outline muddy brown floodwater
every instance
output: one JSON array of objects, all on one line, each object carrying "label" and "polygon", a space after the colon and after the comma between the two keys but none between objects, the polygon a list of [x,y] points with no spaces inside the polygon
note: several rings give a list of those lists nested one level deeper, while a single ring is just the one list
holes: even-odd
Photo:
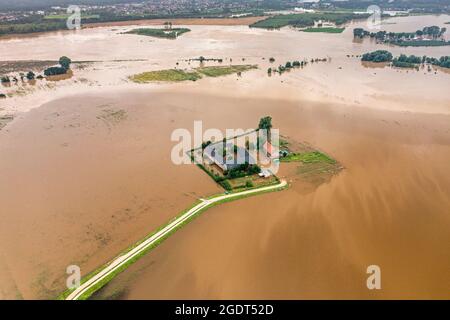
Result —
[{"label": "muddy brown floodwater", "polygon": [[[305,187],[292,164],[282,166],[280,174],[293,184],[288,190],[241,200],[212,208],[187,225],[112,281],[95,298],[161,299],[166,298],[427,298],[450,298],[450,117],[449,74],[443,72],[409,71],[371,67],[350,56],[385,47],[368,41],[352,43],[350,27],[342,34],[309,34],[287,29],[279,31],[254,30],[241,26],[195,26],[175,42],[119,34],[132,27],[94,28],[75,33],[51,33],[30,38],[0,41],[0,54],[3,60],[53,60],[64,54],[77,61],[96,61],[83,68],[74,68],[74,77],[51,85],[41,84],[32,89],[0,88],[13,96],[0,100],[0,116],[13,115],[15,119],[0,131],[0,298],[53,298],[65,289],[66,266],[76,263],[86,275],[191,205],[198,198],[222,191],[203,171],[191,165],[175,166],[170,160],[172,130],[179,128],[192,130],[194,120],[203,120],[203,128],[254,128],[261,116],[271,115],[277,128],[293,140],[307,142],[336,158],[346,168],[329,182],[312,190]],[[256,63],[261,67],[242,75],[205,79],[190,83],[137,85],[126,80],[133,73],[172,67],[189,67],[185,59],[201,56],[230,58],[241,63]],[[315,64],[278,76],[267,77],[270,56],[276,57],[276,65],[299,58],[328,57],[328,62]],[[394,18],[385,29],[404,31],[449,21],[449,16]],[[373,264],[381,266],[382,291],[369,291],[366,286],[366,267]],[[448,55],[448,47],[433,48],[389,48],[392,52],[435,56]]]},{"label": "muddy brown floodwater", "polygon": [[[221,299],[244,298],[407,298],[448,298],[449,264],[450,260],[449,205],[450,175],[448,171],[448,162],[450,158],[450,120],[448,116],[360,110],[353,107],[302,102],[298,104],[281,101],[241,101],[239,108],[234,106],[232,100],[222,98],[216,102],[217,108],[212,114],[202,113],[211,125],[242,124],[251,125],[252,115],[271,114],[284,133],[294,139],[310,141],[328,151],[345,165],[346,169],[329,183],[321,186],[313,192],[304,192],[301,184],[294,183],[289,190],[247,199],[213,208],[184,228],[117,278],[98,294],[97,298],[157,299],[172,298],[217,298]],[[366,286],[366,267],[373,264],[379,265],[383,273],[383,291],[370,292]],[[282,170],[280,175],[292,179],[294,174],[289,170]],[[206,111],[210,102],[211,97],[201,97]],[[178,96],[179,102],[193,100]],[[192,103],[183,103],[187,107]]]}]

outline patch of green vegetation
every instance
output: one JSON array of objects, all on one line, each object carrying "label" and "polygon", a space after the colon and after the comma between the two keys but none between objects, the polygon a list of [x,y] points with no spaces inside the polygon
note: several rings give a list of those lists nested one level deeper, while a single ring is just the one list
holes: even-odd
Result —
[{"label": "patch of green vegetation", "polygon": [[445,68],[450,68],[450,56],[443,56],[438,59],[433,57],[424,57],[426,63],[433,64],[431,65],[439,66]]},{"label": "patch of green vegetation", "polygon": [[195,81],[201,78],[200,74],[194,71],[193,72],[189,72],[181,70],[173,69],[167,69],[169,70],[164,70],[145,72],[131,76],[130,78],[133,82],[140,83],[144,83],[160,81],[172,82],[187,81],[185,80]]},{"label": "patch of green vegetation", "polygon": [[52,21],[44,23],[34,23],[12,24],[4,24],[0,25],[0,35],[11,34],[22,34],[39,32],[43,32],[59,30],[67,28],[65,21],[54,20],[56,21]]},{"label": "patch of green vegetation", "polygon": [[224,76],[237,73],[238,74],[252,69],[256,69],[258,67],[255,65],[231,65],[229,66],[217,66],[203,67],[197,68],[191,71],[185,71],[176,69],[172,69],[155,71],[146,72],[131,76],[130,78],[133,82],[140,83],[145,83],[158,81],[175,82],[184,81],[188,80],[195,81],[201,79],[203,75],[210,77],[215,77]]},{"label": "patch of green vegetation", "polygon": [[393,56],[389,51],[383,50],[377,50],[375,51],[363,54],[362,58],[361,59],[362,61],[375,62],[388,62],[392,60]]},{"label": "patch of green vegetation", "polygon": [[203,67],[195,69],[195,70],[204,75],[210,77],[218,77],[237,73],[238,74],[242,72],[248,71],[253,69],[257,69],[257,65],[231,65],[229,66],[215,66]]},{"label": "patch of green vegetation", "polygon": [[176,28],[166,29],[146,28],[138,28],[124,33],[127,34],[133,34],[145,36],[149,36],[153,37],[171,39],[175,39],[179,36],[192,30],[185,28]]},{"label": "patch of green vegetation", "polygon": [[346,28],[328,27],[311,27],[303,30],[301,31],[306,32],[307,32],[316,33],[314,32],[321,33],[342,33],[345,29]]},{"label": "patch of green vegetation", "polygon": [[391,42],[392,44],[404,47],[410,47],[408,46],[415,47],[427,47],[446,46],[450,46],[450,41],[436,40],[410,40],[408,41],[399,41]]},{"label": "patch of green vegetation", "polygon": [[350,21],[354,19],[363,19],[367,18],[370,14],[359,14],[339,12],[324,12],[320,13],[306,13],[296,14],[276,15],[250,25],[250,27],[264,28],[271,29],[277,29],[286,26],[290,25],[296,27],[310,27],[314,26],[315,21],[327,21],[335,23],[336,25],[340,25]]},{"label": "patch of green vegetation", "polygon": [[385,31],[371,32],[367,31],[362,28],[355,28],[353,31],[354,37],[361,38],[369,37],[375,39],[379,42],[391,44],[404,47],[412,46],[413,47],[424,47],[445,46],[450,45],[450,41],[445,41],[443,36],[447,30],[446,28],[441,28],[438,26],[430,26],[414,32],[389,32]]},{"label": "patch of green vegetation", "polygon": [[305,164],[318,163],[323,163],[334,164],[337,162],[336,161],[327,155],[318,151],[311,151],[313,152],[297,153],[292,153],[287,155],[287,156],[280,159],[283,162],[301,162]]},{"label": "patch of green vegetation", "polygon": [[227,180],[222,180],[218,182],[225,190],[230,191],[233,189],[229,181]]}]

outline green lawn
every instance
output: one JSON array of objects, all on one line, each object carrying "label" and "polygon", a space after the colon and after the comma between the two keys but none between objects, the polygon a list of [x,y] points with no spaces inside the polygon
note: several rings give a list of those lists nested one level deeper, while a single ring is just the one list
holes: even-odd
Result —
[{"label": "green lawn", "polygon": [[187,72],[182,70],[171,69],[167,70],[164,70],[145,72],[131,76],[130,78],[133,82],[140,83],[144,83],[160,81],[172,82],[187,81],[185,80],[195,81],[201,78],[201,75],[196,72]]},{"label": "green lawn", "polygon": [[232,65],[230,66],[218,66],[202,67],[191,70],[193,71],[188,71],[173,69],[155,71],[145,72],[131,76],[130,79],[134,82],[139,83],[158,82],[156,81],[175,82],[191,80],[189,81],[195,81],[202,78],[202,76],[212,77],[227,76],[225,75],[235,74],[239,72],[244,72],[258,67],[255,65]]},{"label": "green lawn", "polygon": [[303,30],[301,31],[305,32],[309,32],[316,33],[314,32],[321,33],[342,33],[345,29],[346,28],[328,27],[311,27]]},{"label": "green lawn", "polygon": [[159,38],[174,39],[183,34],[192,30],[185,28],[177,28],[167,29],[145,28],[138,28],[124,33],[127,34],[134,34],[138,35],[155,37]]},{"label": "green lawn", "polygon": [[233,74],[240,72],[244,72],[252,69],[256,69],[258,67],[255,65],[233,65],[229,66],[217,66],[203,67],[195,69],[195,70],[204,75],[210,77],[216,77],[228,75]]},{"label": "green lawn", "polygon": [[325,154],[322,153],[318,151],[311,151],[313,152],[297,153],[292,153],[280,159],[283,162],[301,162],[305,164],[318,163],[325,163],[334,164],[337,162],[336,161]]}]

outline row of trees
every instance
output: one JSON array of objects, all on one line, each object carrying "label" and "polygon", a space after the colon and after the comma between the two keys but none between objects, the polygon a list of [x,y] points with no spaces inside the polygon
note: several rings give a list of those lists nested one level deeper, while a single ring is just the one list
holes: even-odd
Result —
[{"label": "row of trees", "polygon": [[450,56],[443,56],[438,59],[438,58],[423,56],[408,55],[402,54],[397,57],[393,58],[393,56],[389,51],[383,50],[379,50],[364,54],[361,59],[362,61],[379,62],[391,62],[392,60],[392,65],[396,67],[415,67],[420,64],[425,64],[425,63],[442,67],[446,68],[450,68]]},{"label": "row of trees", "polygon": [[[277,72],[281,74],[286,71],[291,69],[294,68],[302,67],[308,64],[308,61],[304,60],[300,61],[296,60],[292,62],[289,61],[284,64],[286,65],[279,65],[278,68],[268,68],[267,73],[268,71],[268,74],[276,73]],[[311,63],[318,62],[326,62],[328,58],[317,58],[315,59],[311,59],[310,61]]]},{"label": "row of trees", "polygon": [[363,54],[361,59],[362,61],[375,62],[389,62],[392,60],[393,56],[389,51],[383,50],[376,50],[376,51],[368,53]]},{"label": "row of trees", "polygon": [[[24,81],[25,77],[28,80],[34,80],[36,77],[35,73],[32,71],[27,72],[29,73],[20,73],[19,76],[22,81]],[[11,77],[6,75],[1,77],[0,78],[0,82],[4,83],[17,82],[18,82],[19,79],[16,77]]]},{"label": "row of trees", "polygon": [[426,63],[442,67],[446,68],[450,68],[450,56],[443,56],[438,59],[433,57],[425,57],[425,61]]},{"label": "row of trees", "polygon": [[418,56],[412,55],[408,56],[404,54],[401,54],[400,56],[393,59],[392,64],[395,67],[404,67],[402,68],[414,67],[419,64],[423,63],[423,58]]},{"label": "row of trees", "polygon": [[50,67],[44,70],[44,72],[45,76],[49,76],[56,75],[66,74],[70,68],[71,60],[71,59],[65,56],[61,57],[60,56],[59,62],[60,66],[56,66]]},{"label": "row of trees", "polygon": [[[44,70],[45,76],[58,75],[62,74],[66,74],[69,69],[72,62],[70,58],[64,56],[59,58],[59,66],[50,67]],[[41,75],[36,76],[36,74],[32,71],[25,73],[20,73],[19,76],[22,82],[26,79],[30,81],[36,79],[41,79],[45,78]],[[5,75],[0,77],[0,82],[5,84],[13,82],[18,82],[19,78],[15,76],[11,76]]]},{"label": "row of trees", "polygon": [[367,31],[362,28],[355,28],[353,31],[354,37],[363,38],[369,36],[378,40],[386,42],[394,42],[413,39],[417,37],[421,37],[425,36],[434,39],[441,38],[447,30],[445,27],[441,28],[438,26],[429,26],[415,32],[401,32],[397,33],[393,32],[381,31],[375,32],[377,33]]},{"label": "row of trees", "polygon": [[438,58],[423,56],[422,57],[413,55],[409,56],[402,54],[398,57],[394,58],[392,62],[393,66],[400,67],[414,67],[420,64],[429,64],[446,68],[450,68],[450,56],[443,56],[438,59]]}]

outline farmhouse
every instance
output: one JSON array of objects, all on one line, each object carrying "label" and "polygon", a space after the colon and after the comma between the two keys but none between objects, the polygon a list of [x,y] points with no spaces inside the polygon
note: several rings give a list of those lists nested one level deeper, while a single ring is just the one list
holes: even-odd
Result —
[{"label": "farmhouse", "polygon": [[236,146],[234,143],[230,142],[223,143],[222,141],[218,143],[212,144],[207,147],[204,152],[204,156],[206,160],[215,165],[219,167],[223,172],[231,170],[237,168],[241,165],[246,163],[251,164],[256,164],[256,159],[251,155],[247,149]]}]

